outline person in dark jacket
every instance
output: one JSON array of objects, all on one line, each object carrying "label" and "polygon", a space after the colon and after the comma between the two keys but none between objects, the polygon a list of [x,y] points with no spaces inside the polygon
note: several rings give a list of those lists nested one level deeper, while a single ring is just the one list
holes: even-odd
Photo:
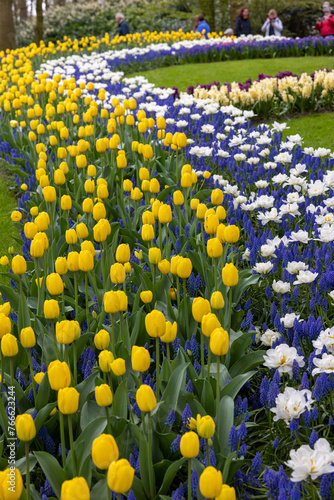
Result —
[{"label": "person in dark jacket", "polygon": [[324,37],[329,36],[334,36],[334,16],[333,16],[329,2],[325,2],[323,5],[323,17],[318,19],[316,23],[315,28],[320,31],[320,35]]},{"label": "person in dark jacket", "polygon": [[247,7],[243,7],[240,11],[236,20],[235,29],[235,35],[237,36],[244,35],[248,35],[252,34],[252,29],[249,17],[249,10]]},{"label": "person in dark jacket", "polygon": [[121,13],[117,13],[115,17],[115,20],[118,25],[118,35],[121,36],[125,36],[130,33],[130,31],[128,25],[124,20],[124,15]]}]

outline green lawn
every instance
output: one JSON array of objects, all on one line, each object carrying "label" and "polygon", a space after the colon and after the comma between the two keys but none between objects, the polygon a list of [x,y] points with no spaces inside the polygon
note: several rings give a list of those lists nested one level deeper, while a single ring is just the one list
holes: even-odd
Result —
[{"label": "green lawn", "polygon": [[286,118],[282,121],[286,122],[291,129],[284,131],[284,136],[299,134],[304,139],[303,146],[306,147],[315,147],[313,148],[323,147],[334,150],[334,113],[315,113],[303,116],[290,120]]},{"label": "green lawn", "polygon": [[316,70],[325,68],[334,69],[334,58],[330,56],[322,56],[320,57],[305,57],[270,59],[258,59],[234,61],[227,61],[215,63],[191,64],[167,67],[139,73],[157,86],[171,87],[176,86],[183,91],[190,85],[196,86],[196,84],[208,84],[217,81],[221,83],[234,81],[243,83],[249,78],[256,79],[260,73],[275,75],[281,71],[290,71],[299,75],[304,72],[311,74]]}]

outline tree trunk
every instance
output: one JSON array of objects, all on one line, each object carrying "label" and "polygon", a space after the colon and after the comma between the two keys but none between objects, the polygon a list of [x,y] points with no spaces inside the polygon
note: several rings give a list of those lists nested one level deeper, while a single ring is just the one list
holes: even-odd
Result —
[{"label": "tree trunk", "polygon": [[18,0],[18,4],[17,2],[18,8],[18,13],[20,21],[24,21],[27,20],[28,15],[27,4],[26,0]]},{"label": "tree trunk", "polygon": [[206,22],[208,23],[211,29],[211,31],[215,31],[215,0],[200,0],[200,6],[201,10],[205,17]]},{"label": "tree trunk", "polygon": [[42,0],[36,0],[36,43],[39,44],[41,40],[42,42],[43,36],[43,15]]},{"label": "tree trunk", "polygon": [[10,49],[14,49],[16,47],[15,36],[15,31],[13,15],[13,5],[12,0],[0,0],[0,50]]}]

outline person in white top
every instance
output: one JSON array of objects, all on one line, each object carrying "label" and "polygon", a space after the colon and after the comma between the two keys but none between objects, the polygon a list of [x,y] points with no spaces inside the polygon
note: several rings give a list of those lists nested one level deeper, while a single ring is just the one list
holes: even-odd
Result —
[{"label": "person in white top", "polygon": [[270,35],[280,36],[283,29],[283,26],[281,20],[277,17],[277,13],[275,9],[271,9],[268,14],[268,17],[260,30],[265,32],[265,36],[272,36]]}]

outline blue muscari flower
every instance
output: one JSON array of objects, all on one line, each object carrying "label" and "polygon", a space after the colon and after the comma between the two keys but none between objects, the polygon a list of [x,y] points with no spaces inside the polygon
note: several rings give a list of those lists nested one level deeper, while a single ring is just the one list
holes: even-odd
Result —
[{"label": "blue muscari flower", "polygon": [[181,344],[181,343],[178,337],[176,337],[174,341],[172,343],[173,350],[174,356],[175,358],[178,353],[179,348]]},{"label": "blue muscari flower", "polygon": [[192,414],[189,404],[187,403],[184,409],[182,414],[182,418],[183,430],[189,430],[189,425]]},{"label": "blue muscari flower", "polygon": [[239,457],[246,457],[248,449],[247,445],[244,443],[242,444],[241,445],[239,449]]},{"label": "blue muscari flower", "polygon": [[19,382],[20,386],[24,389],[26,386],[27,385],[23,375],[20,369],[18,367],[16,371],[16,375],[15,377],[18,382]]},{"label": "blue muscari flower", "polygon": [[136,500],[136,497],[133,491],[131,490],[130,490],[127,497],[128,500]]},{"label": "blue muscari flower", "polygon": [[268,397],[269,385],[269,381],[267,377],[264,377],[261,382],[260,389],[260,401],[263,407],[267,407],[268,409]]},{"label": "blue muscari flower", "polygon": [[280,391],[279,390],[279,385],[274,382],[271,382],[269,386],[268,395],[268,407],[270,408],[275,406],[275,401]]},{"label": "blue muscari flower", "polygon": [[261,456],[259,452],[256,452],[254,459],[253,459],[251,467],[249,473],[250,476],[257,477],[259,474],[262,463],[262,461]]},{"label": "blue muscari flower", "polygon": [[312,395],[316,400],[320,401],[326,396],[328,392],[327,379],[326,373],[321,373],[316,379]]},{"label": "blue muscari flower", "polygon": [[246,438],[247,434],[247,429],[244,420],[241,423],[237,432],[239,440],[242,441]]},{"label": "blue muscari flower", "polygon": [[168,415],[165,424],[166,425],[170,427],[174,424],[175,420],[175,411],[173,408],[169,414]]},{"label": "blue muscari flower", "polygon": [[248,311],[251,306],[251,299],[249,298],[244,305],[244,310],[247,311]]},{"label": "blue muscari flower", "polygon": [[198,473],[196,469],[194,469],[191,474],[191,485],[193,497],[195,497],[197,489],[199,485],[199,478]]},{"label": "blue muscari flower", "polygon": [[173,500],[183,500],[186,496],[187,490],[187,486],[185,485],[181,485],[173,492],[172,497]]},{"label": "blue muscari flower", "polygon": [[180,445],[181,436],[182,435],[178,434],[172,443],[170,447],[171,451],[175,453],[175,452],[179,451]]},{"label": "blue muscari flower", "polygon": [[299,378],[300,368],[298,362],[295,360],[293,360],[293,365],[292,369],[293,375],[293,379],[296,383],[297,382]]},{"label": "blue muscari flower", "polygon": [[272,290],[269,284],[268,284],[265,291],[265,294],[268,299],[271,300],[273,293],[272,295]]},{"label": "blue muscari flower", "polygon": [[323,476],[322,474],[320,485],[320,495],[322,500],[331,500],[332,497],[331,492],[331,485],[330,481],[329,476],[324,474]]},{"label": "blue muscari flower", "polygon": [[85,380],[90,374],[91,374],[93,366],[95,365],[96,361],[94,350],[90,347],[87,347],[84,351],[79,358],[78,363],[78,367],[82,373]]},{"label": "blue muscari flower", "polygon": [[193,391],[193,385],[191,381],[192,380],[188,380],[187,384],[185,388],[186,391],[190,393],[194,392]]},{"label": "blue muscari flower", "polygon": [[[61,443],[59,443],[58,450],[58,454],[61,455],[62,455],[62,448]],[[69,450],[65,448],[65,454],[67,457]]]},{"label": "blue muscari flower", "polygon": [[290,493],[291,497],[291,500],[299,500],[301,497],[301,487],[300,483],[294,483],[293,487],[292,488]]},{"label": "blue muscari flower", "polygon": [[236,429],[234,425],[232,425],[229,434],[229,446],[232,452],[235,452],[237,449],[239,439],[238,436]]},{"label": "blue muscari flower", "polygon": [[308,360],[308,370],[310,373],[313,369],[313,361],[315,357],[316,357],[315,352],[312,352],[309,357]]},{"label": "blue muscari flower", "polygon": [[311,412],[311,419],[314,421],[318,419],[318,410],[317,406],[314,406]]},{"label": "blue muscari flower", "polygon": [[46,479],[43,486],[40,489],[40,494],[46,496],[46,498],[50,497],[54,497],[56,496],[48,480],[49,479]]},{"label": "blue muscari flower", "polygon": [[33,403],[34,403],[34,396],[33,389],[31,388],[28,393],[27,397],[30,402]]},{"label": "blue muscari flower", "polygon": [[175,243],[174,248],[174,249],[177,254],[180,252],[181,248],[181,243],[179,238],[178,237]]},{"label": "blue muscari flower", "polygon": [[298,435],[299,423],[299,418],[297,419],[292,419],[289,424],[289,427],[292,433]]},{"label": "blue muscari flower", "polygon": [[309,443],[311,447],[314,447],[314,445],[318,439],[319,438],[317,432],[313,429],[310,436]]},{"label": "blue muscari flower", "polygon": [[199,348],[198,344],[196,340],[196,336],[193,334],[190,340],[190,349],[192,353],[194,359],[198,360],[199,358]]},{"label": "blue muscari flower", "polygon": [[276,437],[272,443],[273,448],[276,449],[278,448],[279,444],[279,438],[277,435]]},{"label": "blue muscari flower", "polygon": [[309,389],[309,380],[306,372],[304,372],[302,378],[301,385],[302,383],[302,388],[305,389]]},{"label": "blue muscari flower", "polygon": [[197,375],[199,375],[201,371],[201,367],[200,363],[196,360],[195,359],[194,365],[195,373],[196,371]]}]

